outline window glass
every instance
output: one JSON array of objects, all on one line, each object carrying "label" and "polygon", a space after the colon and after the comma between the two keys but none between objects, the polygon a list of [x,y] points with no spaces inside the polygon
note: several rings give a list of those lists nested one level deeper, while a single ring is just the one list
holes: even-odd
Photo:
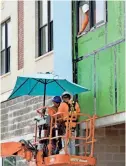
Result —
[{"label": "window glass", "polygon": [[12,48],[8,47],[7,50],[7,70],[9,73],[10,69],[10,49]]},{"label": "window glass", "polygon": [[51,50],[53,50],[53,21],[50,23],[51,27]]},{"label": "window glass", "polygon": [[10,57],[11,41],[11,24],[10,20],[8,20],[4,22],[1,26],[1,58],[0,56],[1,60],[1,67],[0,71],[1,69],[0,74],[2,75],[10,71]]},{"label": "window glass", "polygon": [[39,21],[40,19],[39,24],[40,24],[39,27],[39,56],[40,56],[52,50],[53,46],[53,2],[51,1],[44,0],[42,1],[38,1],[39,17]]},{"label": "window glass", "polygon": [[90,11],[90,28],[94,27],[96,24],[96,2],[94,1],[90,1],[90,7],[89,5]]},{"label": "window glass", "polygon": [[40,1],[40,27],[46,24],[47,24],[47,19],[48,21],[47,16],[47,0],[42,0],[44,1]]},{"label": "window glass", "polygon": [[51,3],[51,19],[50,19],[52,22],[53,18],[53,1],[51,1],[50,5]]},{"label": "window glass", "polygon": [[6,73],[5,68],[5,50],[1,52],[1,70],[0,68],[1,72],[0,70],[1,75],[5,74]]},{"label": "window glass", "polygon": [[105,20],[105,1],[104,0],[102,1],[96,1],[96,24],[100,22]]},{"label": "window glass", "polygon": [[1,39],[2,37],[1,44],[1,48],[2,50],[5,49],[5,25],[4,23],[1,27]]},{"label": "window glass", "polygon": [[43,54],[47,52],[48,52],[48,31],[47,26],[46,26],[42,28],[41,31],[41,54]]},{"label": "window glass", "polygon": [[7,31],[8,43],[8,47],[11,46],[11,23],[10,20],[7,24]]}]

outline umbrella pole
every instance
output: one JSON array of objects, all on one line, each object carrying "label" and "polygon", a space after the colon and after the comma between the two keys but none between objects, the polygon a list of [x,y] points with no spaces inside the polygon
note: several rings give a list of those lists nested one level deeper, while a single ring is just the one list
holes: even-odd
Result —
[{"label": "umbrella pole", "polygon": [[45,105],[45,95],[44,93],[43,105],[44,107]]},{"label": "umbrella pole", "polygon": [[44,95],[43,102],[43,106],[45,106],[46,94],[46,84],[47,84],[45,79],[44,90]]}]

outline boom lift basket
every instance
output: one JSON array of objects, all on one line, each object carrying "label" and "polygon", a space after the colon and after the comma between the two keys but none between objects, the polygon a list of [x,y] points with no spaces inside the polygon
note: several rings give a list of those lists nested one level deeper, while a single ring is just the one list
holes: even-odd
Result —
[{"label": "boom lift basket", "polygon": [[[36,132],[35,141],[35,145],[38,145],[40,142],[48,140],[47,150],[47,154],[43,159],[43,165],[41,166],[72,166],[76,165],[81,166],[95,166],[96,164],[96,160],[94,156],[94,145],[95,141],[96,141],[94,136],[95,134],[95,124],[96,114],[92,117],[86,114],[81,113],[77,113],[76,115],[77,117],[81,117],[81,119],[85,119],[86,120],[81,120],[78,122],[74,122],[75,118],[73,114],[69,115],[68,113],[67,117],[63,117],[63,113],[57,113],[51,116],[51,121],[49,129],[49,135],[40,139],[38,139],[37,135],[37,131]],[[54,154],[52,142],[55,140],[55,141],[59,140],[60,139],[64,145],[59,153]],[[68,148],[71,141],[75,142],[74,147],[76,152],[75,154],[71,154],[69,149]],[[61,133],[56,131],[62,129],[64,128],[64,132],[63,134],[58,134]],[[60,124],[63,123],[64,121],[64,127],[63,126],[58,129],[58,125],[56,124]],[[55,130],[55,137],[53,134],[53,130]],[[76,133],[73,137],[72,133]],[[37,126],[36,129],[37,130]]]}]

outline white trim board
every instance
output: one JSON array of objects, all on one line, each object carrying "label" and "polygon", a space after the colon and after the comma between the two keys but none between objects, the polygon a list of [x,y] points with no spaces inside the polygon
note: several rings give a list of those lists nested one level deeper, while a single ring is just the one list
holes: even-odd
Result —
[{"label": "white trim board", "polygon": [[[97,128],[110,126],[120,124],[125,123],[126,117],[126,112],[123,112],[116,114],[104,117],[103,117],[96,119],[95,126]],[[81,125],[82,129],[85,129],[85,125],[83,124]]]}]

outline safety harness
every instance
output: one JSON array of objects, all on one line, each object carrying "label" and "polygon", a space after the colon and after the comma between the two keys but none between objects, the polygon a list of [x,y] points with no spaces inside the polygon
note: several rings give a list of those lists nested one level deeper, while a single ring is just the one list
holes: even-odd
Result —
[{"label": "safety harness", "polygon": [[68,105],[69,111],[68,109],[69,114],[69,118],[71,118],[71,115],[73,117],[72,122],[77,122],[77,119],[76,112],[77,114],[75,106],[76,105],[76,101],[73,100],[71,104],[70,104],[66,102],[64,102]]}]

